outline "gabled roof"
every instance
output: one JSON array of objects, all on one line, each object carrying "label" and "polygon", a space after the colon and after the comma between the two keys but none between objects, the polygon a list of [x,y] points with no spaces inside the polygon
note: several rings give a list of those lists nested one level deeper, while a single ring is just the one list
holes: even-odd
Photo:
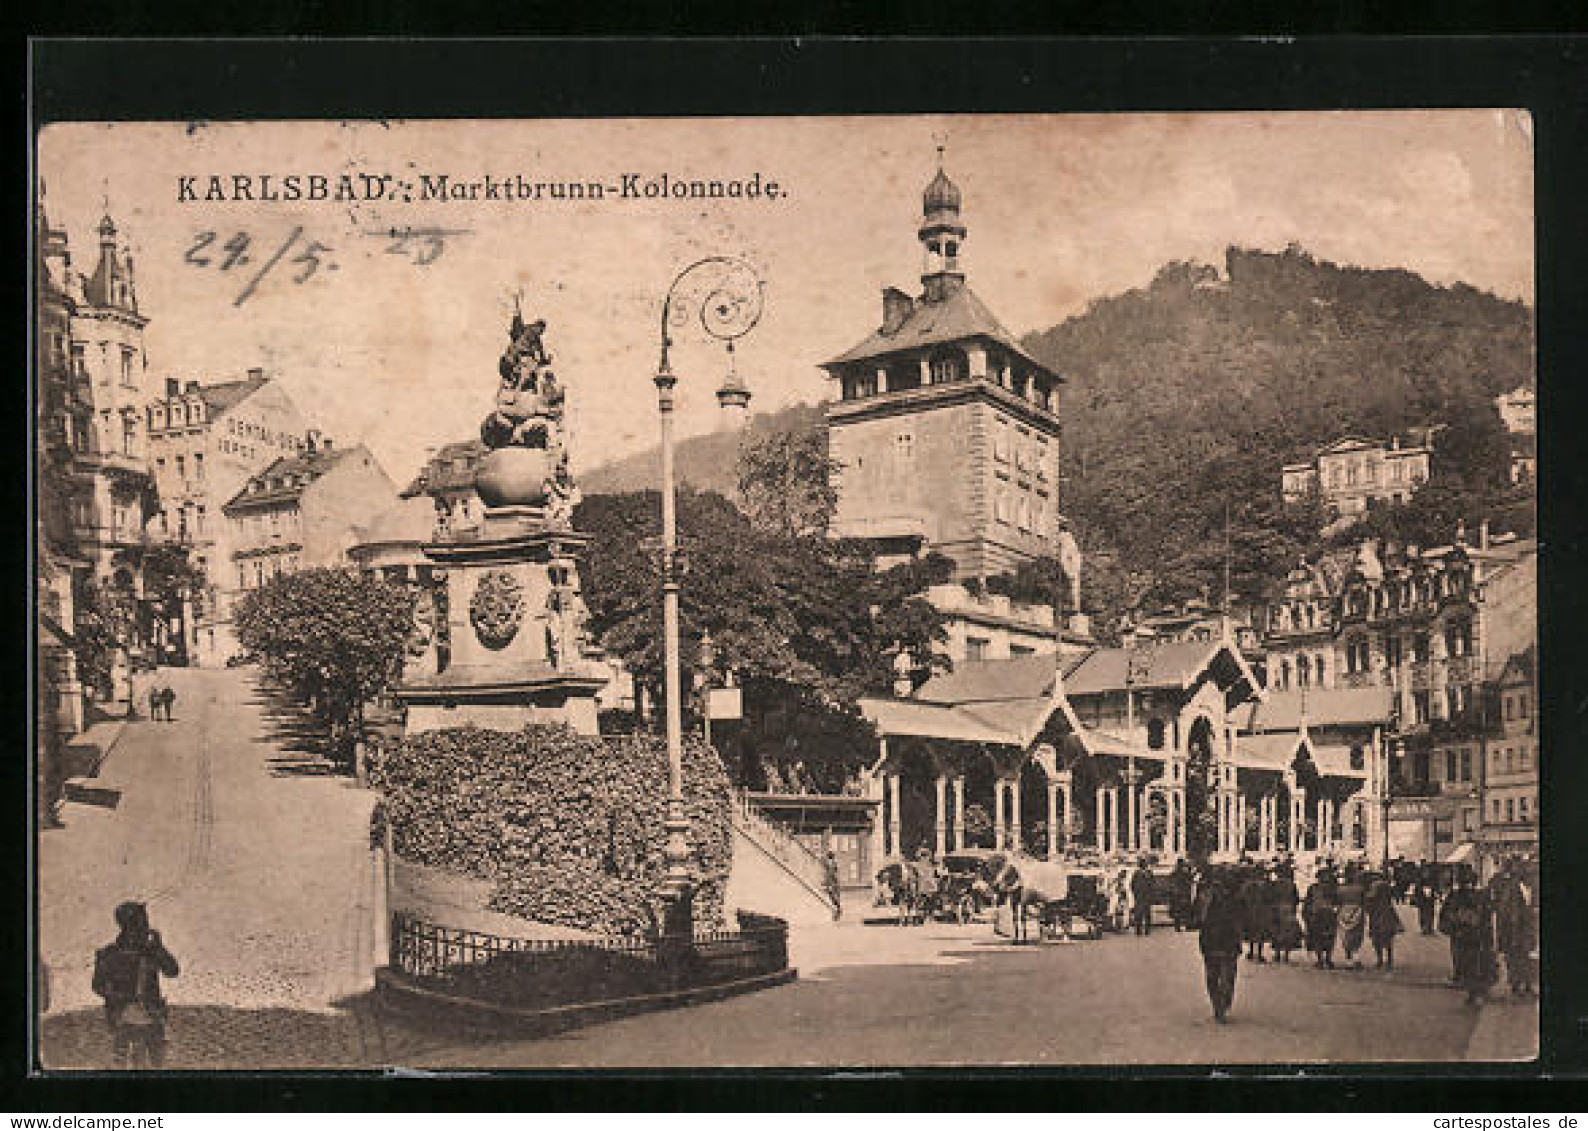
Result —
[{"label": "gabled roof", "polygon": [[1057,380],[1065,380],[1030,355],[968,286],[960,285],[952,290],[940,301],[928,301],[923,297],[915,298],[912,311],[892,334],[879,328],[855,346],[822,364],[823,368],[882,357],[922,347],[981,338],[996,342],[1031,366]]},{"label": "gabled roof", "polygon": [[[1384,685],[1364,688],[1309,689],[1305,693],[1306,722],[1311,727],[1388,724],[1394,717],[1394,690]],[[1281,691],[1269,689],[1260,703],[1255,703],[1243,710],[1239,726],[1243,732],[1299,730],[1302,720],[1303,694],[1300,690]]]},{"label": "gabled roof", "polygon": [[225,413],[268,383],[270,378],[259,376],[199,387],[198,394],[206,404],[208,419],[213,420]]},{"label": "gabled roof", "polygon": [[[306,486],[323,475],[345,459],[357,453],[368,454],[361,445],[348,449],[318,450],[280,457],[250,478],[233,498],[224,505],[223,509],[239,506],[264,505],[298,498]],[[269,488],[263,486],[273,479],[287,476],[301,477],[301,481],[294,485]],[[249,490],[257,484],[259,489]]]},{"label": "gabled roof", "polygon": [[1536,646],[1530,644],[1524,649],[1509,656],[1502,668],[1498,682],[1507,683],[1516,680],[1531,680],[1534,676],[1536,660]]},{"label": "gabled roof", "polygon": [[1124,690],[1128,684],[1134,689],[1187,689],[1224,654],[1234,663],[1237,678],[1247,683],[1255,693],[1259,686],[1244,660],[1232,645],[1220,640],[1209,642],[1171,642],[1141,649],[1097,648],[1088,653],[1065,674],[1064,688],[1067,695],[1097,694]]}]

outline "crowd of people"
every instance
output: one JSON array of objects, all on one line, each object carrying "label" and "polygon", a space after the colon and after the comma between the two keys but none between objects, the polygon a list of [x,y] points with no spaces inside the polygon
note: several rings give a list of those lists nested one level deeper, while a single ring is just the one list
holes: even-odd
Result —
[{"label": "crowd of people", "polygon": [[1396,936],[1405,930],[1397,905],[1410,902],[1417,910],[1419,931],[1427,936],[1438,932],[1449,938],[1452,983],[1465,991],[1469,1005],[1479,1005],[1499,979],[1499,955],[1513,996],[1537,995],[1537,879],[1518,857],[1508,858],[1487,885],[1480,885],[1475,870],[1463,863],[1441,874],[1432,867],[1413,865],[1374,870],[1358,861],[1320,863],[1302,895],[1293,862],[1285,858],[1266,865],[1247,860],[1234,864],[1207,866],[1195,873],[1181,863],[1170,876],[1169,910],[1178,930],[1193,925],[1199,933],[1209,996],[1216,1021],[1224,1021],[1232,1004],[1238,961],[1289,963],[1299,948],[1312,956],[1316,968],[1364,970],[1366,947],[1374,949],[1374,969],[1394,969]]}]

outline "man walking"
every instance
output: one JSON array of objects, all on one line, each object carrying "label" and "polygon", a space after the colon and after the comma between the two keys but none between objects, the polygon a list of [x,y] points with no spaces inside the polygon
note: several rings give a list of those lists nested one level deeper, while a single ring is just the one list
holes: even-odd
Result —
[{"label": "man walking", "polygon": [[1495,980],[1493,908],[1487,892],[1476,887],[1474,874],[1468,865],[1460,865],[1456,878],[1456,887],[1447,898],[1441,911],[1439,928],[1450,938],[1455,983],[1466,991],[1468,1006],[1480,1005]]},{"label": "man walking", "polygon": [[1532,953],[1536,945],[1536,930],[1533,923],[1533,906],[1515,857],[1507,857],[1500,873],[1491,881],[1489,894],[1495,910],[1496,945],[1505,958],[1508,983],[1513,995],[1527,996],[1536,992]]},{"label": "man walking", "polygon": [[1131,878],[1132,916],[1134,930],[1137,937],[1150,935],[1152,910],[1155,897],[1155,883],[1146,858],[1142,857],[1138,862],[1138,866]]},{"label": "man walking", "polygon": [[115,941],[97,951],[91,989],[103,999],[117,1066],[157,1068],[164,1064],[167,1010],[160,984],[160,976],[173,977],[179,973],[178,961],[164,946],[159,933],[151,928],[144,904],[126,901],[114,910],[119,933]]},{"label": "man walking", "polygon": [[829,846],[824,853],[824,891],[831,904],[832,921],[838,922],[842,915],[842,894],[838,863],[833,849]]},{"label": "man walking", "polygon": [[1183,931],[1190,925],[1191,913],[1193,876],[1187,862],[1183,857],[1177,860],[1169,879],[1169,908],[1176,932]]},{"label": "man walking", "polygon": [[1204,962],[1206,988],[1216,1023],[1225,1023],[1233,1001],[1239,960],[1242,948],[1242,907],[1232,878],[1221,869],[1211,874],[1200,910],[1199,946]]}]

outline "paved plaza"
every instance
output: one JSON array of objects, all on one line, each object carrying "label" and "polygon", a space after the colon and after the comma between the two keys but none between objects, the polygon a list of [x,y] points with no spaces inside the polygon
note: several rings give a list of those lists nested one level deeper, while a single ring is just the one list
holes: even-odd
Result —
[{"label": "paved plaza", "polygon": [[1216,1025],[1209,1016],[1195,936],[1159,928],[1149,937],[1017,947],[993,936],[989,925],[902,927],[848,923],[796,931],[790,942],[797,983],[716,1003],[611,1022],[541,1040],[464,1040],[385,1015],[371,993],[377,946],[378,893],[366,841],[372,794],[327,771],[292,711],[259,694],[247,670],[170,672],[178,697],[175,723],[131,722],[103,770],[124,793],[116,810],[68,805],[64,827],[42,838],[40,943],[52,973],[52,1007],[42,1024],[41,1061],[49,1068],[108,1067],[109,1041],[89,980],[93,950],[114,935],[111,910],[120,899],[143,898],[183,970],[170,982],[170,1067],[339,1068],[403,1064],[430,1068],[599,1066],[1214,1063],[1365,1061],[1527,1058],[1537,1025],[1533,1004],[1498,1000],[1479,1012],[1445,984],[1449,956],[1443,937],[1402,936],[1401,964],[1393,974],[1242,963],[1231,1025]]}]

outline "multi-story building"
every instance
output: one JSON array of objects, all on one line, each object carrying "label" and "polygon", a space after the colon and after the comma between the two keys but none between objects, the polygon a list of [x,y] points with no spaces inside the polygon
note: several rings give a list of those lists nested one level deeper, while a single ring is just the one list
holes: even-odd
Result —
[{"label": "multi-story building", "polygon": [[[838,386],[839,399],[826,407],[830,454],[838,466],[838,502],[831,529],[835,536],[865,539],[877,546],[883,564],[932,549],[954,560],[956,580],[985,579],[1059,550],[1067,535],[1059,508],[1059,392],[1064,379],[1031,356],[966,284],[959,253],[968,231],[961,218],[961,193],[940,168],[922,195],[923,216],[917,232],[924,254],[921,295],[913,297],[892,286],[882,292],[882,323],[860,343],[821,365]],[[1088,640],[1082,624],[1056,625],[1049,609],[989,603],[939,588],[929,595],[947,615],[960,657],[1028,647],[1052,653],[1071,635],[1079,645]]]},{"label": "multi-story building", "polygon": [[1485,873],[1491,873],[1507,854],[1536,854],[1538,848],[1539,744],[1536,646],[1530,645],[1507,659],[1494,685],[1490,701],[1491,722],[1483,779],[1481,823],[1478,836]]},{"label": "multi-story building", "polygon": [[1478,833],[1482,812],[1481,788],[1487,738],[1486,700],[1505,660],[1528,644],[1536,631],[1536,543],[1507,536],[1490,539],[1486,525],[1473,546],[1460,531],[1453,545],[1425,550],[1364,542],[1348,560],[1336,556],[1292,571],[1268,619],[1269,687],[1282,691],[1302,688],[1389,689],[1393,704],[1391,785],[1397,797],[1390,817],[1395,850],[1430,859],[1449,859]]},{"label": "multi-story building", "polygon": [[303,452],[310,434],[299,412],[280,385],[256,367],[242,379],[211,383],[167,378],[164,395],[147,406],[149,460],[162,504],[151,525],[152,535],[188,548],[193,563],[209,581],[183,619],[185,648],[188,658],[202,665],[217,665],[236,650],[230,627],[230,609],[238,591],[232,569],[230,531],[221,509],[253,475],[280,457]]},{"label": "multi-story building", "polygon": [[1337,519],[1350,520],[1362,516],[1375,504],[1407,501],[1416,487],[1429,477],[1432,452],[1430,432],[1422,433],[1419,444],[1403,445],[1400,436],[1392,437],[1389,442],[1345,436],[1318,452],[1310,461],[1282,467],[1282,493],[1287,501],[1299,501],[1315,490]]},{"label": "multi-story building", "polygon": [[1533,385],[1525,384],[1516,389],[1496,397],[1496,407],[1507,432],[1532,434],[1536,432],[1536,394]]},{"label": "multi-story building", "polygon": [[1236,610],[1228,613],[1214,606],[1206,599],[1193,599],[1176,608],[1164,608],[1148,613],[1132,613],[1121,626],[1121,641],[1127,647],[1138,647],[1159,643],[1210,643],[1228,638],[1249,662],[1262,655],[1259,631],[1253,627],[1251,610]]},{"label": "multi-story building", "polygon": [[1532,385],[1523,385],[1496,398],[1496,407],[1507,433],[1510,453],[1510,478],[1513,483],[1536,482],[1536,394]]},{"label": "multi-story building", "polygon": [[432,500],[436,508],[438,528],[443,531],[457,532],[478,527],[483,520],[484,506],[475,489],[475,476],[479,462],[488,450],[481,441],[475,439],[447,444],[433,453],[419,473],[402,492],[403,499],[424,496]]},{"label": "multi-story building", "polygon": [[346,565],[348,550],[360,541],[359,523],[365,521],[371,504],[394,497],[397,489],[367,448],[336,449],[332,442],[308,435],[302,452],[280,457],[251,477],[223,509],[230,526],[231,566],[237,589],[243,593],[258,588],[279,575],[307,568]]},{"label": "multi-story building", "polygon": [[41,203],[38,215],[38,312],[41,547],[41,613],[53,621],[52,635],[62,646],[47,656],[58,691],[57,719],[69,732],[82,725],[81,695],[75,665],[63,651],[92,585],[106,595],[102,600],[133,613],[124,628],[126,649],[118,655],[108,685],[88,689],[100,695],[126,692],[126,661],[140,653],[150,628],[144,590],[145,521],[155,506],[155,487],[148,473],[141,406],[147,365],[142,336],[148,320],[139,310],[131,256],[119,242],[116,224],[107,214],[98,224],[98,259],[91,275],[74,270],[67,233],[50,225]]}]

